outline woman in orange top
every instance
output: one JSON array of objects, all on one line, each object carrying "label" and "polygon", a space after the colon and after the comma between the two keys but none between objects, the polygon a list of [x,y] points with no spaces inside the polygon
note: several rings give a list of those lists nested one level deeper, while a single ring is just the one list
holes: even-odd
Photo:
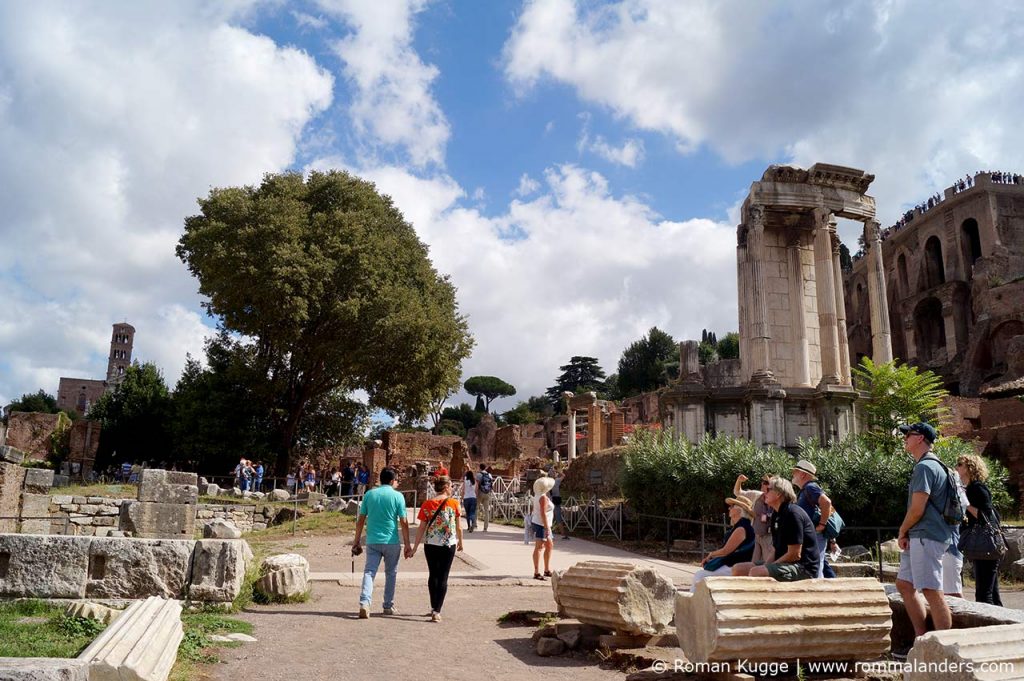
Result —
[{"label": "woman in orange top", "polygon": [[435,622],[441,622],[440,614],[447,591],[448,576],[456,551],[463,551],[463,541],[458,500],[451,497],[452,483],[448,476],[440,476],[433,481],[437,496],[422,503],[418,514],[419,528],[414,546],[407,557],[413,557],[425,536],[424,552],[429,571],[428,584],[431,606],[430,619]]}]

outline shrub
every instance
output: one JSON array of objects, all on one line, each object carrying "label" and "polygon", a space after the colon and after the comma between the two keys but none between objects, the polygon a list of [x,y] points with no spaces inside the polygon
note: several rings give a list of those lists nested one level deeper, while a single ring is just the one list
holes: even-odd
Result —
[{"label": "shrub", "polygon": [[[736,478],[741,472],[754,481],[766,474],[777,474],[789,478],[794,457],[778,448],[757,446],[753,442],[725,436],[705,437],[695,445],[664,432],[637,431],[627,448],[621,490],[638,513],[695,519],[713,519],[724,510],[724,499],[730,495]],[[852,436],[827,448],[812,440],[800,441],[798,457],[809,460],[816,466],[822,487],[832,499],[847,525],[897,527],[903,519],[907,503],[907,490],[913,465],[912,458],[901,450],[873,446],[871,437]],[[986,459],[990,472],[989,484],[995,504],[1004,514],[1012,508],[1012,501],[1006,487],[1007,469],[997,461]],[[953,437],[939,439],[934,452],[948,465],[954,464],[958,455],[974,452],[971,443]]]}]

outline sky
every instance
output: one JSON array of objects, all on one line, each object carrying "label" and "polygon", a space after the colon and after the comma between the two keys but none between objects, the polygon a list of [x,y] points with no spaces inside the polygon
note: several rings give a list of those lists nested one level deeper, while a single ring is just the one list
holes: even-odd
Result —
[{"label": "sky", "polygon": [[[463,375],[496,375],[517,386],[517,396],[494,402],[500,411],[549,387],[572,355],[592,355],[612,374],[623,349],[654,325],[682,340],[737,329],[735,231],[739,204],[768,165],[830,163],[861,168],[877,176],[871,188],[882,226],[967,173],[991,169],[1024,171],[1024,10],[1016,0],[971,3],[882,0],[858,2],[699,0],[226,0],[27,2],[0,0],[0,404],[41,388],[55,395],[60,376],[104,377],[112,323],[127,320],[136,327],[134,358],[157,363],[172,388],[189,353],[198,358],[217,321],[204,314],[196,283],[173,251],[186,219],[211,188],[257,183],[266,172],[338,168],[366,177],[393,198],[427,246],[437,271],[450,276],[477,344]],[[856,224],[840,224],[843,240],[856,251]]]}]

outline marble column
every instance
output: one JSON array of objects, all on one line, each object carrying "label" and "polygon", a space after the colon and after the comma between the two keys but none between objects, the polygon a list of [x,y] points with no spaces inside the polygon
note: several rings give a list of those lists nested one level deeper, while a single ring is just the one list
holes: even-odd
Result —
[{"label": "marble column", "polygon": [[751,381],[757,383],[775,383],[775,378],[770,366],[769,344],[771,339],[767,300],[767,287],[764,269],[764,261],[766,254],[764,233],[765,229],[765,218],[763,206],[755,204],[748,209],[748,223],[749,227],[747,251],[749,266],[752,310],[750,315],[752,347],[751,357],[752,363],[752,372]]},{"label": "marble column", "polygon": [[568,438],[567,457],[569,461],[575,460],[577,456],[576,427],[576,417],[575,410],[571,407],[568,408]]},{"label": "marble column", "polygon": [[806,286],[803,270],[803,253],[805,233],[801,231],[787,247],[788,262],[790,277],[790,295],[796,355],[794,364],[795,368],[795,380],[797,385],[805,387],[811,387],[809,360],[809,344],[806,313]]},{"label": "marble column", "polygon": [[834,227],[830,220],[830,213],[823,209],[815,209],[815,236],[814,241],[815,263],[815,272],[819,326],[822,374],[820,385],[831,385],[840,383],[838,358],[839,346],[837,324],[835,284],[832,253],[832,236]]},{"label": "marble column", "polygon": [[840,384],[845,385],[851,385],[851,372],[845,309],[845,295],[842,278],[842,271],[840,259],[840,247],[841,243],[835,228],[835,223],[834,219],[829,222],[832,230],[832,247],[835,302],[837,318],[838,358],[838,364]]},{"label": "marble column", "polygon": [[[864,222],[864,238],[868,260],[868,278],[869,306],[872,341],[872,359],[877,365],[893,361],[891,333],[882,250],[881,232],[877,221],[869,220]],[[907,346],[908,358],[914,357],[912,338],[908,338]]]}]

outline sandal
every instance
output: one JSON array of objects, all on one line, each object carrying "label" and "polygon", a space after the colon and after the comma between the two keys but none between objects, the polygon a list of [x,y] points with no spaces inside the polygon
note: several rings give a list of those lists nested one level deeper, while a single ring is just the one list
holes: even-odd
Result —
[{"label": "sandal", "polygon": [[539,573],[535,573],[533,578],[536,580],[545,581],[545,578]]},{"label": "sandal", "polygon": [[544,577],[549,578],[553,575],[552,574],[551,571],[545,571],[543,574]]}]

